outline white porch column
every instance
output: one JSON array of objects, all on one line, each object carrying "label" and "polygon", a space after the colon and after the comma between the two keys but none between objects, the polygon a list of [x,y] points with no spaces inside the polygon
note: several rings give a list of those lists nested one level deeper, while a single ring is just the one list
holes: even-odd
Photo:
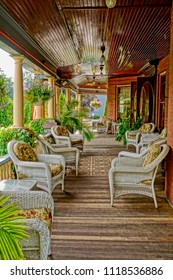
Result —
[{"label": "white porch column", "polygon": [[[53,96],[48,102],[48,117],[50,118],[54,118],[55,116],[54,107],[54,103],[55,99]],[[54,77],[48,77],[48,81],[49,87],[50,88],[54,91],[55,79]]]},{"label": "white porch column", "polygon": [[60,111],[60,89],[57,85],[55,88],[56,96],[55,94],[56,100],[56,115],[58,115],[59,117]]},{"label": "white porch column", "polygon": [[17,56],[12,56],[13,60],[14,59],[15,68],[14,69],[14,86],[13,105],[13,126],[16,127],[24,127],[24,105],[23,98],[24,100],[23,93],[23,77],[22,64],[24,57],[22,56]]}]

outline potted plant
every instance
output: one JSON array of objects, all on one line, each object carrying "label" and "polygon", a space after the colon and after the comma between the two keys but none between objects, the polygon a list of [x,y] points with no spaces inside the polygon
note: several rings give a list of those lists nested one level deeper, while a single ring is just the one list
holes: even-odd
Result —
[{"label": "potted plant", "polygon": [[79,111],[75,109],[77,107],[78,103],[78,101],[74,99],[73,98],[70,102],[66,103],[65,102],[61,108],[60,114],[57,119],[57,123],[59,122],[62,126],[66,127],[71,133],[75,133],[75,131],[80,131],[78,132],[83,133],[84,137],[89,141],[94,138],[94,134],[93,133],[87,125],[82,122],[83,118],[85,117],[88,112],[88,109],[86,108],[81,108]]},{"label": "potted plant", "polygon": [[26,100],[30,101],[32,104],[39,105],[39,106],[44,104],[47,101],[53,96],[53,92],[52,90],[48,88],[48,85],[43,83],[40,81],[34,81],[31,85],[25,92],[25,96]]},{"label": "potted plant", "polygon": [[99,100],[93,100],[90,102],[90,106],[96,109],[96,110],[100,108],[102,104],[101,103]]},{"label": "potted plant", "polygon": [[19,211],[20,213],[21,209],[15,202],[7,203],[10,197],[8,196],[0,196],[0,260],[20,260],[25,259],[23,252],[21,247],[20,240],[25,240],[27,239],[27,235],[26,230],[27,226],[25,220],[21,220],[25,217],[19,215]]}]

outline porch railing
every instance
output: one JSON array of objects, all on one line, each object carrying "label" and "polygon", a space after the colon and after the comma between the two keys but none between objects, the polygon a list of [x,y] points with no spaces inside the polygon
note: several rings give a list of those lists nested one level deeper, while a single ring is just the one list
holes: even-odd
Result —
[{"label": "porch railing", "polygon": [[15,179],[15,175],[13,162],[11,160],[9,156],[10,155],[6,155],[0,158],[0,180],[9,179]]}]

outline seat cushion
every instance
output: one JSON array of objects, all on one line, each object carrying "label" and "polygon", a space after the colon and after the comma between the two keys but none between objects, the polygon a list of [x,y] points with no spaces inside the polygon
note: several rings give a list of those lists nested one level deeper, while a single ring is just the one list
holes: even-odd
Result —
[{"label": "seat cushion", "polygon": [[18,215],[21,216],[23,216],[28,219],[31,218],[36,218],[40,220],[45,223],[48,227],[51,232],[52,222],[52,217],[50,209],[46,208],[39,208],[37,209],[33,208],[31,209],[27,209],[27,210],[22,209]]},{"label": "seat cushion", "polygon": [[52,177],[59,175],[63,170],[63,166],[59,164],[49,164],[49,166],[51,170]]},{"label": "seat cushion", "polygon": [[69,132],[68,131],[65,127],[61,126],[56,126],[55,128],[54,126],[54,131],[56,135],[61,136],[69,136]]},{"label": "seat cushion", "polygon": [[82,144],[83,142],[83,140],[81,139],[76,139],[78,138],[74,139],[76,138],[72,139],[71,140],[71,144],[73,145],[78,144]]},{"label": "seat cushion", "polygon": [[148,153],[146,154],[145,159],[143,163],[143,167],[145,167],[152,163],[158,156],[160,154],[161,150],[161,146],[157,144],[153,144],[149,149]]},{"label": "seat cushion", "polygon": [[151,130],[151,124],[149,123],[144,123],[139,130],[141,132],[149,133]]},{"label": "seat cushion", "polygon": [[37,158],[37,157],[34,151],[30,145],[26,143],[22,142],[18,142],[14,144],[13,149],[14,153],[19,160],[23,161],[27,161],[34,162],[38,161]]}]

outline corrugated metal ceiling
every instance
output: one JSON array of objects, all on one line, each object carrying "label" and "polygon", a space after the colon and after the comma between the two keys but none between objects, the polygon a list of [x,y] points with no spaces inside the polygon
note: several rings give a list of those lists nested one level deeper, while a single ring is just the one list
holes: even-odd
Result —
[{"label": "corrugated metal ceiling", "polygon": [[93,75],[93,65],[95,75],[100,75],[100,58],[102,53],[100,48],[104,43],[105,49],[104,54],[106,58],[105,64],[103,70],[103,74],[111,76],[136,74],[142,66],[151,60],[160,59],[169,54],[170,40],[170,15],[172,0],[163,0],[159,1],[151,0],[117,0],[115,8],[111,9],[107,8],[104,0],[78,0],[74,1],[52,0],[43,1],[39,0],[18,0],[14,1],[6,0],[1,0],[1,4],[29,35],[47,54],[54,63],[59,75],[65,78],[71,78],[80,74]]}]

